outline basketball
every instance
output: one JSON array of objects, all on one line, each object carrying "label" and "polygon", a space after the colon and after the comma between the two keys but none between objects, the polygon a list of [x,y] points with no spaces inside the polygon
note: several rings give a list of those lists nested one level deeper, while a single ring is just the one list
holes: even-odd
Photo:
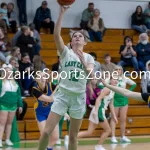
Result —
[{"label": "basketball", "polygon": [[67,5],[65,6],[70,5],[71,5],[76,1],[74,0],[57,0],[57,2],[61,5]]}]

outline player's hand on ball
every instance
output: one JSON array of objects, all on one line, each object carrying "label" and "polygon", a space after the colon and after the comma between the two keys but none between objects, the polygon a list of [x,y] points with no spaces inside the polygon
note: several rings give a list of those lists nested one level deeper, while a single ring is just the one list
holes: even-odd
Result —
[{"label": "player's hand on ball", "polygon": [[63,13],[67,11],[70,7],[71,6],[66,6],[60,5],[61,14],[62,13]]},{"label": "player's hand on ball", "polygon": [[20,107],[17,109],[19,110],[19,114],[21,114],[23,110],[23,109],[24,108]]}]

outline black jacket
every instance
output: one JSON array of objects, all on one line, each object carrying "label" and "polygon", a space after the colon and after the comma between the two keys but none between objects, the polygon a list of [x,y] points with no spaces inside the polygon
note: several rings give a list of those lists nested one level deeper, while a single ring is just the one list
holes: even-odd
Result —
[{"label": "black jacket", "polygon": [[132,14],[131,25],[136,25],[141,26],[139,25],[144,25],[144,15],[142,14],[143,15],[138,15],[135,13]]},{"label": "black jacket", "polygon": [[34,19],[34,23],[36,19],[37,20],[43,21],[48,18],[51,20],[52,20],[51,13],[50,9],[48,8],[44,9],[41,7],[39,7],[36,11],[36,13]]},{"label": "black jacket", "polygon": [[20,52],[22,53],[26,53],[24,52],[29,53],[34,50],[32,49],[34,48],[28,47],[28,44],[30,44],[34,45],[35,43],[34,38],[29,36],[26,36],[23,32],[19,37],[17,41],[17,44],[16,45],[20,48]]}]

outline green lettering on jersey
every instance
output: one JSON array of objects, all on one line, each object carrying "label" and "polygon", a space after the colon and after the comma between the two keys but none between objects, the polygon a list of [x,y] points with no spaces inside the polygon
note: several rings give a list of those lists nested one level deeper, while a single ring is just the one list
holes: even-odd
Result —
[{"label": "green lettering on jersey", "polygon": [[78,82],[80,74],[80,72],[78,70],[75,74],[75,71],[71,70],[70,71],[70,79],[69,80],[71,81]]},{"label": "green lettering on jersey", "polygon": [[75,61],[73,61],[73,66],[76,67],[77,62]]},{"label": "green lettering on jersey", "polygon": [[77,64],[77,68],[83,69],[83,65],[79,62]]},{"label": "green lettering on jersey", "polygon": [[78,68],[83,69],[83,65],[79,62],[75,61],[69,61],[65,63],[65,67],[74,67]]}]

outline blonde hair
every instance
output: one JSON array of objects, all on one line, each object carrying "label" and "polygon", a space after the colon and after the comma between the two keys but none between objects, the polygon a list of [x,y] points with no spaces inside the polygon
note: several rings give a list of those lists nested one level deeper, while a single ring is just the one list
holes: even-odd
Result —
[{"label": "blonde hair", "polygon": [[22,32],[24,32],[30,28],[27,26],[22,26],[21,29]]},{"label": "blonde hair", "polygon": [[[50,71],[46,72],[48,75],[49,73],[49,77],[46,81],[46,83],[48,83],[52,81],[51,75],[52,77],[52,71],[48,70]],[[40,70],[36,71],[39,72],[38,74],[41,73],[46,73],[44,72]],[[36,75],[35,73],[34,77],[37,82],[37,78],[36,80],[37,77],[37,73]]]},{"label": "blonde hair", "polygon": [[[92,80],[90,80],[89,84],[87,85],[88,89],[89,87],[90,99],[93,99],[92,94],[93,96],[94,91],[92,85]],[[94,79],[98,81],[97,82],[99,81],[96,79]],[[97,83],[96,82],[96,84],[97,84]]]},{"label": "blonde hair", "polygon": [[114,69],[115,72],[117,68],[118,69],[121,69],[122,70],[122,74],[118,77],[122,77],[122,79],[124,79],[124,75],[122,66],[116,65]]},{"label": "blonde hair", "polygon": [[[18,86],[18,85],[14,79],[11,80],[13,84],[14,85]],[[3,83],[5,83],[7,79],[5,78],[3,78],[1,79]],[[5,75],[3,69],[1,75],[3,77]],[[12,70],[11,68],[7,67],[6,68],[2,68],[4,69],[8,68]]]},{"label": "blonde hair", "polygon": [[41,70],[42,62],[41,56],[37,55],[35,55],[33,59],[33,63],[35,72],[39,70]]}]

